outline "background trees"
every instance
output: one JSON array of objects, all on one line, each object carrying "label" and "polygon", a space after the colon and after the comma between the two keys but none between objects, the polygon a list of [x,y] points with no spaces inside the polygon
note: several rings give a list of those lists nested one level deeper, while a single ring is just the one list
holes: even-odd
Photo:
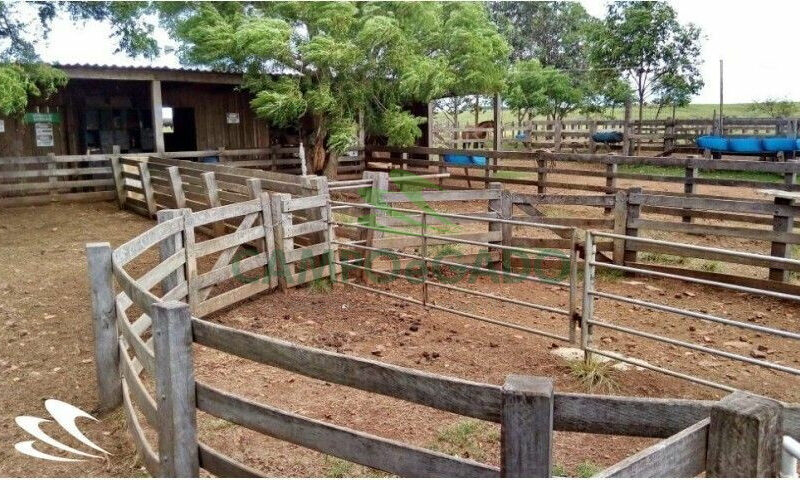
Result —
[{"label": "background trees", "polygon": [[700,57],[700,30],[692,24],[682,25],[678,22],[675,10],[666,2],[628,2],[610,2],[604,21],[593,28],[589,37],[589,60],[595,73],[601,78],[616,78],[620,76],[632,84],[638,102],[640,123],[643,115],[643,104],[654,92],[664,101],[675,103],[698,93],[703,84],[699,71]]}]

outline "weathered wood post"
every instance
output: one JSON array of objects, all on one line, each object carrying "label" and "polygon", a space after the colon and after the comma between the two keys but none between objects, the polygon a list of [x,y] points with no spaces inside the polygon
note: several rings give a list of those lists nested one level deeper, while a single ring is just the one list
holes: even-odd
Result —
[{"label": "weathered wood post", "polygon": [[554,151],[558,152],[561,151],[562,139],[562,122],[560,119],[556,119],[553,125]]},{"label": "weathered wood post", "polygon": [[[219,195],[219,191],[214,172],[205,172],[201,174],[204,185],[209,208],[215,208],[221,206]],[[214,222],[211,228],[214,236],[217,237],[221,236],[225,234],[225,226],[224,221]]]},{"label": "weathered wood post", "polygon": [[157,206],[154,198],[154,194],[148,164],[143,161],[138,163],[138,170],[148,212],[151,218],[156,216]]},{"label": "weathered wood post", "polygon": [[552,461],[553,403],[553,383],[549,378],[515,375],[508,375],[502,388],[501,453],[501,476],[520,478],[530,477],[537,478],[550,477]]},{"label": "weathered wood post", "polygon": [[[379,207],[384,206],[383,197],[385,193],[389,191],[389,178],[387,173],[383,172],[364,172],[363,177],[371,179],[373,183],[369,190],[365,199],[366,203],[371,205],[368,216],[365,226],[363,236],[364,244],[368,247],[376,247],[376,241],[382,237],[382,232],[376,229],[383,225],[382,218],[387,216],[388,212],[384,209]],[[375,255],[370,250],[365,250],[363,267],[371,268]],[[368,283],[371,274],[366,270],[362,270],[362,277],[364,281]]]},{"label": "weathered wood post", "polygon": [[[183,235],[181,231],[174,235],[167,237],[159,243],[159,254],[161,263],[183,248]],[[179,268],[168,275],[161,282],[163,293],[166,294],[185,281],[185,273],[183,268]],[[156,215],[158,223],[163,223],[174,218],[182,217],[182,211],[175,209],[159,210]]]},{"label": "weathered wood post", "polygon": [[106,242],[100,243],[90,243],[86,245],[90,291],[93,330],[95,345],[95,365],[99,394],[99,407],[101,411],[109,411],[122,403],[122,388],[119,370],[119,352],[115,297],[112,280],[112,252],[110,244]]},{"label": "weathered wood post", "polygon": [[589,122],[588,141],[587,140],[589,153],[594,154],[597,150],[597,144],[594,139],[594,136],[597,131],[597,121],[593,120]]},{"label": "weathered wood post", "polygon": [[[613,209],[614,225],[613,230],[615,234],[622,235],[627,235],[628,205],[628,193],[625,191],[617,191],[614,197],[614,205]],[[622,239],[613,239],[613,263],[619,265],[624,265],[625,246],[626,242]]]},{"label": "weathered wood post", "polygon": [[711,478],[730,477],[757,477],[761,478],[778,477],[780,470],[783,412],[781,404],[774,400],[741,391],[737,391],[727,396],[713,406],[711,410],[707,453],[706,476]]},{"label": "weathered wood post", "polygon": [[[793,208],[795,204],[795,199],[799,198],[800,194],[789,192],[785,192],[777,191],[769,191],[774,197],[775,208],[773,218],[773,232],[776,234],[787,234],[793,231],[794,221]],[[782,258],[788,258],[790,253],[787,242],[783,241],[773,240],[771,243],[771,248],[770,255]],[[769,268],[769,279],[775,281],[784,282],[788,281],[788,271],[781,268]]]},{"label": "weathered wood post", "polygon": [[[608,162],[606,164],[605,174],[606,186],[606,194],[612,194],[616,193],[617,185],[618,163],[611,158],[614,154],[609,154],[608,158]],[[604,210],[604,214],[607,215],[612,212],[610,208],[606,207]]]},{"label": "weathered wood post", "polygon": [[293,273],[293,269],[286,261],[286,256],[293,248],[294,242],[293,238],[285,238],[285,233],[291,229],[292,223],[292,217],[291,213],[285,213],[282,208],[283,202],[291,199],[291,195],[284,193],[275,193],[270,195],[273,224],[274,241],[275,245],[275,265],[274,269],[280,290],[285,292],[288,288],[287,281]]},{"label": "weathered wood post", "polygon": [[546,159],[542,158],[543,152],[535,153],[536,157],[537,169],[537,193],[541,195],[546,194],[547,172],[547,164]]},{"label": "weathered wood post", "polygon": [[54,153],[51,152],[47,154],[47,165],[48,175],[49,192],[50,196],[53,201],[57,200],[58,192],[58,184],[57,168],[56,157]]},{"label": "weathered wood post", "polygon": [[153,308],[153,329],[155,364],[155,380],[157,411],[159,424],[158,433],[159,460],[162,477],[173,477],[190,478],[199,476],[199,461],[196,422],[196,401],[192,349],[192,340],[191,315],[188,306],[184,303],[169,301],[155,304]]},{"label": "weathered wood post", "polygon": [[175,208],[181,209],[186,207],[186,200],[180,175],[178,166],[172,166],[167,168],[167,171],[169,176],[169,180],[175,204]]},{"label": "weathered wood post", "polygon": [[120,149],[119,145],[114,145],[112,148],[112,152],[110,159],[118,204],[121,209],[124,208],[125,202],[124,180],[121,162],[120,159]]},{"label": "weathered wood post", "polygon": [[624,112],[623,134],[622,155],[625,156],[629,156],[632,154],[631,143],[631,99],[627,98],[625,101]]},{"label": "weathered wood post", "polygon": [[[638,237],[638,222],[641,210],[641,199],[642,187],[634,187],[627,190],[627,212],[625,236]],[[637,251],[632,247],[630,242],[625,241],[624,264],[637,262]]]},{"label": "weathered wood post", "polygon": [[[498,198],[488,200],[488,212],[497,214],[498,218],[503,219],[511,219],[512,213],[511,195],[508,191],[503,189],[503,184],[500,182],[490,182],[487,189],[496,192]],[[501,232],[501,240],[489,242],[502,245],[510,245],[512,232],[511,225],[501,222],[488,222],[488,232]],[[492,268],[501,269],[510,265],[510,251],[503,249],[490,249],[488,254],[492,257],[492,253],[499,253],[500,260],[496,262],[491,262]]]},{"label": "weathered wood post", "polygon": [[182,231],[183,241],[186,261],[184,267],[184,271],[188,289],[187,296],[189,305],[192,311],[196,311],[201,301],[199,289],[196,282],[198,275],[196,250],[195,247],[195,232],[194,217],[190,208],[182,208],[180,212],[184,220],[184,227]]},{"label": "weathered wood post", "polygon": [[[685,167],[684,190],[688,197],[695,193],[695,181],[699,176],[699,170],[695,165],[694,158],[687,158]],[[691,223],[692,221],[691,209],[684,209],[684,214],[682,217],[682,223]]]}]

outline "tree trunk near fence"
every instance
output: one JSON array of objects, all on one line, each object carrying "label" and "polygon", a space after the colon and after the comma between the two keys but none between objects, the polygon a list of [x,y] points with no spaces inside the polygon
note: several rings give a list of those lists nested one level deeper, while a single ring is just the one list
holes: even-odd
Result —
[{"label": "tree trunk near fence", "polygon": [[480,97],[479,95],[475,95],[475,103],[474,112],[475,126],[477,127],[480,122],[479,118],[480,114]]},{"label": "tree trunk near fence", "polygon": [[327,135],[327,125],[324,119],[319,116],[314,116],[314,130],[313,147],[311,157],[312,173],[319,174],[324,170],[326,162],[325,147],[325,138]]}]

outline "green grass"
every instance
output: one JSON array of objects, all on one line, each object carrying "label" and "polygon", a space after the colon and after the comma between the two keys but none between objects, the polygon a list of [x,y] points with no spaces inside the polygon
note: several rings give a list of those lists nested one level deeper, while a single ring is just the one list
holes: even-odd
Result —
[{"label": "green grass", "polygon": [[587,361],[581,360],[572,361],[569,365],[572,375],[582,383],[590,392],[598,390],[608,392],[612,392],[618,389],[618,383],[614,377],[615,373],[611,362],[606,362],[600,361],[594,356]]},{"label": "green grass", "polygon": [[576,467],[576,477],[583,478],[589,478],[594,476],[598,474],[602,469],[590,461],[585,460]]},{"label": "green grass", "polygon": [[494,450],[500,439],[499,429],[493,425],[473,419],[461,421],[443,428],[437,432],[436,439],[431,448],[457,457],[468,458],[478,461],[486,461],[490,451]]},{"label": "green grass", "polygon": [[644,262],[655,263],[669,265],[681,265],[686,263],[687,259],[684,257],[674,255],[659,253],[648,252],[644,252],[640,254],[639,259]]},{"label": "green grass", "polygon": [[[711,119],[715,111],[719,114],[719,104],[691,104],[685,107],[676,110],[676,119]],[[724,116],[729,117],[766,118],[765,114],[753,111],[751,103],[724,104]],[[594,114],[588,117],[599,120],[604,119],[624,119],[624,109],[620,107],[612,110],[608,109],[602,113]],[[459,125],[474,125],[474,109],[459,113]],[[657,106],[644,105],[643,118],[647,120],[656,119]],[[503,110],[503,116],[504,122],[517,122],[517,116],[515,111]],[[482,109],[478,120],[483,121],[493,119],[493,112],[489,109]],[[565,118],[570,119],[584,119],[588,116],[574,111]],[[671,109],[662,109],[658,119],[664,119],[671,118]],[[638,120],[638,105],[633,104],[632,117]],[[437,123],[445,123],[445,117],[439,112],[437,118]],[[544,120],[545,116],[536,116],[534,120]],[[464,102],[468,105],[474,104],[474,100]]]},{"label": "green grass", "polygon": [[720,270],[720,266],[719,262],[713,261],[705,261],[700,265],[700,269],[707,272],[717,272]]},{"label": "green grass", "polygon": [[314,280],[310,282],[308,288],[310,292],[320,294],[327,294],[332,290],[332,286],[331,282],[329,278],[320,278]]},{"label": "green grass", "polygon": [[443,258],[451,256],[459,256],[464,254],[458,247],[448,244],[444,244],[444,245],[429,247],[427,253],[428,257],[437,258]]},{"label": "green grass", "polygon": [[[699,174],[700,178],[716,179],[737,180],[753,181],[777,183],[783,183],[783,175],[765,172],[721,170],[709,171],[700,170]],[[646,175],[677,177],[685,177],[685,169],[681,167],[676,167],[649,165],[620,165],[617,171],[626,173]]]}]

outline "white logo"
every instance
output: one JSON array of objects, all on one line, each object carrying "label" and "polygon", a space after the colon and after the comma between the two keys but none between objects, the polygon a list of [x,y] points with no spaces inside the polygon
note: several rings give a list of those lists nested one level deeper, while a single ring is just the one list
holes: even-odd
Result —
[{"label": "white logo", "polygon": [[[55,399],[49,399],[45,401],[45,409],[61,427],[74,438],[91,448],[104,454],[111,455],[107,451],[99,447],[85,436],[78,428],[75,421],[79,417],[89,418],[98,421],[95,417],[72,405]],[[64,444],[54,439],[40,428],[40,424],[53,421],[33,416],[17,416],[15,420],[18,426],[36,439],[65,452],[92,458],[101,458],[100,456],[84,452]],[[19,442],[14,445],[15,449],[21,453],[40,459],[63,462],[78,462],[85,461],[81,459],[65,458],[47,454],[37,450],[34,446],[35,440]]]}]

